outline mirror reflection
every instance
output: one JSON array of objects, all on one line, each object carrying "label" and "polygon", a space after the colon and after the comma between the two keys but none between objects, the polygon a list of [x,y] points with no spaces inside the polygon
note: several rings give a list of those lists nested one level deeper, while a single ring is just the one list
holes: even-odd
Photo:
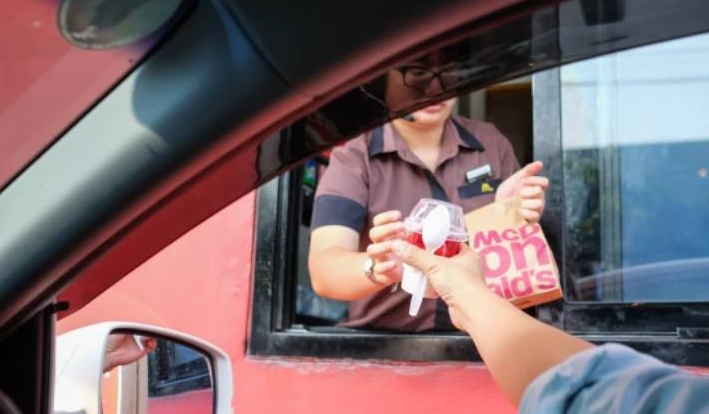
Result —
[{"label": "mirror reflection", "polygon": [[145,414],[182,413],[211,414],[213,410],[214,390],[211,372],[210,360],[204,352],[189,345],[167,338],[144,335],[138,332],[121,332],[113,332],[108,338],[104,355],[104,372],[102,384],[102,406],[104,414]]}]

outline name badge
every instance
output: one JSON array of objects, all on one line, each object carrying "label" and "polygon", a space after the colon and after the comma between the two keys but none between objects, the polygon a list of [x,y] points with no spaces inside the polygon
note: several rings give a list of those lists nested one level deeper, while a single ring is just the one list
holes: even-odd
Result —
[{"label": "name badge", "polygon": [[465,173],[465,178],[468,183],[472,183],[489,178],[493,177],[493,172],[491,167],[488,163],[484,165],[476,168],[469,171]]},{"label": "name badge", "polygon": [[457,188],[459,195],[461,199],[469,199],[473,197],[481,196],[485,195],[494,194],[499,186],[503,181],[500,179],[493,179],[486,179],[472,183],[468,183],[461,186]]}]

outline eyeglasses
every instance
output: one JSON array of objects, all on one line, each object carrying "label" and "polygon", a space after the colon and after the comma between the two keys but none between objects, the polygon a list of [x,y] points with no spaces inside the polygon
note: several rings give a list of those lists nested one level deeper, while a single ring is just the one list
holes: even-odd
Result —
[{"label": "eyeglasses", "polygon": [[437,78],[444,92],[448,92],[454,89],[460,84],[460,76],[459,69],[455,66],[450,66],[438,70],[434,70],[427,67],[417,66],[403,66],[396,69],[402,73],[405,86],[413,88],[422,92],[426,90],[433,80]]}]

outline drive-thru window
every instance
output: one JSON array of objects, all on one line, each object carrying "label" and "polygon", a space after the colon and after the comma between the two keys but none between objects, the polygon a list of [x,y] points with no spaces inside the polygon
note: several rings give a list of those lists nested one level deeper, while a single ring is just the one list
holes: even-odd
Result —
[{"label": "drive-thru window", "polygon": [[[475,92],[461,95],[457,110],[461,115],[493,122],[510,140],[521,163],[541,158],[552,184],[547,196],[547,209],[542,223],[562,272],[565,300],[537,307],[532,311],[537,317],[594,341],[622,341],[675,362],[701,365],[707,360],[688,339],[703,335],[699,322],[709,308],[700,302],[709,290],[709,240],[698,231],[709,227],[709,212],[701,207],[709,204],[709,124],[704,110],[709,102],[709,35],[699,34],[597,57],[478,88]],[[315,187],[328,162],[327,152],[306,161],[301,167],[278,178],[259,190],[258,245],[254,308],[271,310],[267,317],[254,320],[250,352],[255,354],[314,355],[333,357],[416,359],[477,359],[466,337],[451,331],[433,331],[417,335],[341,328],[335,324],[347,315],[346,303],[317,298],[310,286],[307,264],[309,226]],[[680,358],[677,347],[685,351]]]}]

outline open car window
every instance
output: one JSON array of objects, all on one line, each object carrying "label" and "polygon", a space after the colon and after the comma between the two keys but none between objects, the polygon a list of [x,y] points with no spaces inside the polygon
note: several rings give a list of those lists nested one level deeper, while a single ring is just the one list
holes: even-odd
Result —
[{"label": "open car window", "polygon": [[[314,138],[306,141],[316,148],[368,131],[371,127],[444,99],[458,97],[457,115],[494,123],[511,141],[520,164],[541,158],[551,183],[543,225],[560,268],[564,299],[529,312],[568,331],[599,341],[633,338],[629,343],[671,360],[678,356],[655,341],[683,340],[684,327],[697,327],[709,295],[703,279],[707,273],[708,247],[699,230],[707,226],[709,215],[698,206],[706,205],[708,190],[706,154],[709,130],[701,109],[707,106],[707,25],[685,14],[691,10],[698,13],[705,5],[690,2],[683,10],[658,8],[632,1],[616,2],[616,8],[595,9],[591,3],[570,1],[510,20],[504,25],[433,51],[449,76],[434,93],[416,88],[408,96],[392,96],[387,90],[387,76],[410,63],[406,61],[381,77],[357,88],[283,133]],[[312,212],[318,181],[328,167],[329,151],[325,151],[260,190],[260,205],[278,205],[259,212],[257,259],[265,253],[263,266],[256,268],[254,307],[273,309],[274,313],[254,317],[251,350],[254,354],[307,355],[407,359],[468,359],[475,354],[462,342],[441,329],[417,335],[341,327],[351,311],[347,302],[322,298],[311,288],[307,258]],[[702,357],[687,353],[681,363],[698,363]],[[262,231],[276,227],[283,236],[272,238]],[[661,19],[666,31],[653,30]],[[362,122],[353,113],[367,114]],[[298,156],[281,148],[280,153]]]},{"label": "open car window", "polygon": [[569,287],[567,297],[573,301],[636,303],[708,301],[709,291],[706,276],[709,272],[709,239],[701,236],[701,230],[709,227],[709,214],[701,207],[709,204],[709,159],[709,123],[703,114],[709,91],[709,35],[702,34],[611,55],[563,67],[560,71],[560,105],[565,201],[564,250]]}]

